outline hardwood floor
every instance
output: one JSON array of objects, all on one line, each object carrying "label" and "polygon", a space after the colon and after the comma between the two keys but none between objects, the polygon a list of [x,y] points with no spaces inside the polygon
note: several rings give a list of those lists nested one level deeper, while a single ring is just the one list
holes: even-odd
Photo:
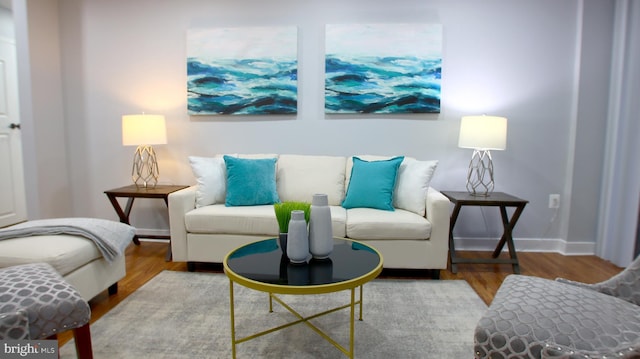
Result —
[{"label": "hardwood floor", "polygon": [[[521,274],[551,279],[561,277],[586,283],[596,283],[607,279],[620,272],[622,269],[607,261],[595,256],[566,256],[556,253],[518,252]],[[467,281],[484,301],[487,305],[491,303],[496,292],[505,277],[513,273],[510,265],[460,264],[458,264],[458,273],[454,274],[449,271],[441,271],[441,279],[463,279]],[[455,252],[463,257],[475,256],[483,256],[491,259],[491,252]]]},{"label": "hardwood floor", "polygon": [[[110,297],[105,291],[90,301],[92,312],[92,323],[98,319],[157,274],[164,270],[187,271],[186,263],[166,262],[165,258],[167,243],[149,242],[142,242],[140,246],[132,245],[126,250],[127,274],[119,283],[118,293]],[[622,270],[609,262],[594,256],[565,256],[555,253],[538,253],[524,252],[518,254],[522,274],[552,279],[562,277],[587,283],[593,283],[608,279]],[[454,274],[447,270],[441,271],[441,279],[445,280],[452,279],[466,280],[471,286],[486,303],[490,304],[498,288],[506,276],[513,273],[510,265],[458,264],[458,273]],[[416,272],[395,272],[391,273],[383,272],[383,276],[402,276],[410,278],[425,278],[424,273]],[[196,267],[198,271],[222,272],[220,265],[205,265]],[[480,256],[490,257],[491,252],[457,252],[461,257]],[[58,336],[61,346],[73,337],[69,331]]]}]

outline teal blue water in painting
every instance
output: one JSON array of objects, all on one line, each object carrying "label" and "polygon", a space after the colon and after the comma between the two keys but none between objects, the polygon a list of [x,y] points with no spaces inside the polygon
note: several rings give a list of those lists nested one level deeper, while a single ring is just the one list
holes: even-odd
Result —
[{"label": "teal blue water in painting", "polygon": [[187,58],[188,112],[193,115],[220,114],[249,115],[258,114],[295,114],[297,110],[297,61],[278,61],[271,59],[231,59],[217,60],[211,63],[204,63],[195,58]]},{"label": "teal blue water in painting", "polygon": [[378,57],[374,56],[351,58],[327,55],[325,61],[326,70],[325,85],[325,113],[440,113],[441,59],[423,59],[411,56],[403,57]]}]

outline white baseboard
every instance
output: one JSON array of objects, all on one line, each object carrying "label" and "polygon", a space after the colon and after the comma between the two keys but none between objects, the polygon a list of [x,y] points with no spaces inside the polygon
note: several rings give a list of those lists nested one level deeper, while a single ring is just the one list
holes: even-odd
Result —
[{"label": "white baseboard", "polygon": [[168,229],[164,230],[152,229],[137,229],[136,231],[136,235],[140,236],[142,236],[138,239],[143,242],[162,242],[166,243],[168,239],[159,239],[147,238],[143,237],[146,235],[153,236],[168,236],[170,235],[170,231]]},{"label": "white baseboard", "polygon": [[[556,252],[565,255],[595,255],[595,242],[568,242],[562,239],[556,238],[514,238],[514,244],[517,252]],[[499,240],[498,238],[494,239],[488,238],[455,238],[456,250],[477,251],[493,251]],[[506,244],[502,251],[508,251]]]},{"label": "white baseboard", "polygon": [[142,242],[146,242],[163,243],[168,243],[168,240],[166,239],[161,239],[145,238],[143,237],[138,239],[140,240],[138,241]]}]

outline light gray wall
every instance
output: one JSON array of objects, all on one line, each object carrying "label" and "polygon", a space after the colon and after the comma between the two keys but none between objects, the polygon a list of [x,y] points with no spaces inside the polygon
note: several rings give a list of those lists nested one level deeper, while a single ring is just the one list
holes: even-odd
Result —
[{"label": "light gray wall", "polygon": [[[169,145],[157,146],[162,183],[194,183],[186,156],[236,152],[246,153],[259,152],[342,155],[361,154],[403,154],[426,160],[437,158],[440,162],[432,185],[441,190],[463,190],[470,151],[456,148],[460,116],[471,114],[492,114],[509,117],[508,149],[494,152],[497,191],[506,191],[530,201],[514,233],[518,239],[563,239],[593,248],[595,234],[577,225],[596,221],[594,210],[574,209],[598,206],[599,181],[591,176],[603,166],[599,148],[605,140],[597,134],[605,119],[599,114],[607,110],[602,91],[588,85],[598,83],[607,88],[607,55],[611,50],[607,34],[612,23],[610,2],[537,0],[441,1],[406,0],[398,3],[379,0],[272,1],[246,0],[137,1],[59,0],[59,18],[44,21],[51,26],[58,21],[65,133],[52,139],[38,138],[36,153],[45,155],[47,146],[56,146],[60,140],[67,142],[68,180],[73,214],[117,219],[102,191],[128,183],[133,148],[121,146],[120,121],[122,114],[143,112],[164,114],[167,119]],[[442,23],[443,29],[442,113],[429,115],[325,116],[323,112],[323,82],[324,24],[338,23],[414,23]],[[186,31],[192,27],[295,25],[299,27],[299,114],[294,117],[275,116],[243,117],[189,116],[186,111]],[[502,232],[498,213],[490,209],[470,208],[462,214],[457,234],[466,237],[496,237]],[[133,224],[147,229],[167,229],[167,218],[162,204],[141,201],[134,210]],[[562,208],[553,224],[554,212],[546,207],[549,193],[562,193]],[[33,71],[55,70],[55,58],[51,64],[31,58]],[[60,123],[58,108],[42,99],[37,101],[55,109],[56,123]],[[40,183],[49,179],[31,168]],[[51,30],[51,41],[58,43],[58,33]],[[590,158],[595,169],[583,168]],[[35,114],[37,125],[47,117]],[[39,41],[30,47],[46,47]],[[57,78],[48,83],[55,88]]]}]

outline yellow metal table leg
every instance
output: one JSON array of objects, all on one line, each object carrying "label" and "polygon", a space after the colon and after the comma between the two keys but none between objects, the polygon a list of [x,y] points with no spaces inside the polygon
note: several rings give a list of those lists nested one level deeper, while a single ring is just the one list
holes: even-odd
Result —
[{"label": "yellow metal table leg", "polygon": [[351,298],[350,319],[350,337],[349,354],[349,358],[353,359],[354,357],[354,332],[355,328],[354,327],[355,305],[355,288],[351,288]]},{"label": "yellow metal table leg", "polygon": [[272,313],[273,311],[273,294],[271,293],[269,293],[269,312]]},{"label": "yellow metal table leg", "polygon": [[359,305],[360,309],[359,316],[359,320],[362,321],[363,321],[363,314],[362,316],[363,309],[362,311],[363,303],[363,286],[360,286],[360,290]]},{"label": "yellow metal table leg", "polygon": [[[232,347],[232,357],[236,359],[236,345],[250,340],[300,323],[304,323],[347,356],[352,359],[354,358],[355,346],[355,327],[356,305],[359,305],[359,319],[362,320],[363,314],[362,304],[363,296],[363,286],[359,287],[359,298],[357,298],[356,287],[349,289],[351,297],[349,304],[333,308],[307,317],[303,316],[285,303],[275,293],[269,293],[269,310],[273,313],[273,302],[274,300],[299,319],[246,337],[236,339],[235,322],[234,295],[233,281],[230,281],[230,305],[231,325]],[[350,333],[348,349],[340,344],[319,328],[310,322],[310,320],[348,308],[350,309],[349,320]]]},{"label": "yellow metal table leg", "polygon": [[232,358],[235,359],[236,357],[236,350],[235,327],[235,320],[234,297],[234,288],[233,281],[230,280],[230,285],[229,289],[230,297],[230,310],[231,330],[232,352]]}]

